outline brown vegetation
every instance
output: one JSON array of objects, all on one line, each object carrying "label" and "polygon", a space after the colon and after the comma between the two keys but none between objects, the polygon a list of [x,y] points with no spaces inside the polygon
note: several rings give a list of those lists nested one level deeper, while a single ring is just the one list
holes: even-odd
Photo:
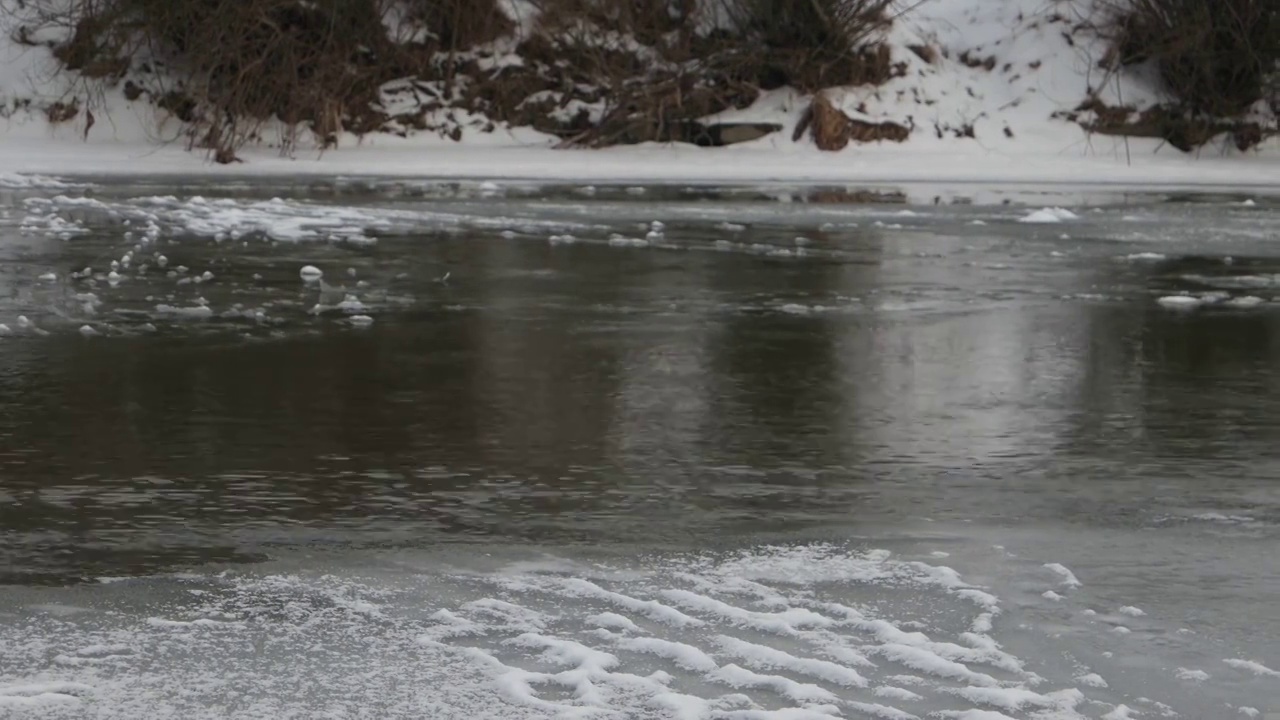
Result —
[{"label": "brown vegetation", "polygon": [[[838,85],[880,84],[900,71],[876,34],[892,22],[892,0],[540,0],[539,22],[524,35],[494,0],[24,0],[31,16],[16,32],[19,39],[34,37],[40,28],[63,27],[68,39],[52,48],[62,67],[107,86],[119,86],[130,100],[147,99],[190,127],[190,141],[224,162],[234,159],[236,148],[260,136],[263,124],[274,119],[291,128],[282,148],[287,153],[303,128],[328,147],[344,132],[432,130],[460,139],[462,127],[437,120],[452,108],[479,114],[492,121],[478,129],[492,131],[495,122],[529,126],[561,136],[567,143],[593,146],[650,141],[676,141],[718,144],[755,136],[772,128],[711,129],[695,120],[721,111],[750,105],[762,90],[789,84],[807,93]],[[397,116],[379,106],[381,89],[392,80],[411,79],[400,92],[414,94],[411,111]],[[488,62],[513,47],[519,63]],[[721,22],[708,24],[702,13],[711,9]],[[852,139],[870,132],[849,130]]]}]

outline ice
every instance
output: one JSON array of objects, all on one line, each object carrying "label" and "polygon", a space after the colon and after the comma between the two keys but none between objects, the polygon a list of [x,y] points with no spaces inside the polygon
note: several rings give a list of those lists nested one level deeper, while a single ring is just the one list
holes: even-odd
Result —
[{"label": "ice", "polygon": [[641,638],[622,638],[617,641],[617,646],[622,649],[652,655],[673,661],[677,666],[689,670],[701,672],[710,672],[719,666],[713,658],[694,646],[679,642],[649,637]]},{"label": "ice", "polygon": [[1241,706],[1237,708],[1238,713],[1242,714],[1249,718],[1257,718],[1261,714],[1259,710],[1250,706]]},{"label": "ice", "polygon": [[1074,588],[1081,587],[1082,584],[1071,570],[1059,563],[1047,563],[1042,566],[1061,577],[1061,584],[1065,586]]},{"label": "ice", "polygon": [[1141,617],[1146,615],[1146,612],[1134,606],[1121,606],[1118,611],[1121,614],[1133,617]]},{"label": "ice", "polygon": [[1058,207],[1047,207],[1032,212],[1018,220],[1023,223],[1044,224],[1060,223],[1064,221],[1078,220],[1079,216],[1075,213],[1064,208]]},{"label": "ice", "polygon": [[1240,296],[1229,299],[1225,304],[1230,307],[1243,309],[1254,308],[1267,302],[1264,299],[1256,296]]},{"label": "ice", "polygon": [[662,593],[664,598],[676,605],[715,616],[720,620],[761,631],[783,635],[796,635],[801,627],[829,627],[836,624],[834,620],[804,608],[793,608],[780,612],[760,612],[743,609],[715,599],[686,590],[670,589]]},{"label": "ice", "polygon": [[1042,593],[1042,597],[1052,601],[1060,601],[1064,599],[1064,597],[1058,593],[1051,590],[1049,590]]},{"label": "ice", "polygon": [[628,632],[633,632],[638,633],[642,630],[630,619],[612,612],[604,612],[586,618],[585,623],[605,628],[612,628]]},{"label": "ice", "polygon": [[835,703],[840,699],[833,693],[817,685],[799,682],[783,676],[760,674],[734,664],[728,664],[706,675],[708,680],[725,684],[735,689],[760,688],[768,689],[796,702],[803,703]]},{"label": "ice", "polygon": [[1149,252],[1141,252],[1137,253],[1133,253],[1126,256],[1126,260],[1134,262],[1156,262],[1166,260],[1167,256],[1161,253]]},{"label": "ice", "polygon": [[1210,675],[1205,671],[1197,669],[1191,669],[1183,667],[1179,667],[1175,674],[1176,678],[1183,681],[1196,682],[1202,682],[1210,679]]},{"label": "ice", "polygon": [[33,711],[42,707],[53,705],[79,705],[82,701],[81,695],[92,695],[93,687],[82,683],[61,681],[48,681],[6,685],[0,685],[0,709],[24,709]]},{"label": "ice", "polygon": [[1174,310],[1190,310],[1198,307],[1205,303],[1199,298],[1187,295],[1172,295],[1159,297],[1156,302],[1163,307]]},{"label": "ice", "polygon": [[929,650],[897,643],[885,643],[875,648],[876,653],[888,660],[895,662],[910,669],[940,678],[958,680],[983,685],[995,686],[999,684],[995,678],[987,674],[973,671],[961,663],[946,659]]},{"label": "ice", "polygon": [[1232,668],[1252,673],[1259,676],[1276,678],[1280,678],[1280,672],[1274,670],[1256,661],[1241,659],[1224,659],[1223,662]]},{"label": "ice", "polygon": [[1130,708],[1123,704],[1120,704],[1105,714],[1101,716],[1101,720],[1134,720],[1142,714]]},{"label": "ice", "polygon": [[38,279],[45,282],[52,282],[57,280],[57,274],[52,272],[48,272],[40,275]]},{"label": "ice", "polygon": [[1076,677],[1075,681],[1085,686],[1097,688],[1108,688],[1108,683],[1101,676],[1095,673],[1088,673]]},{"label": "ice", "polygon": [[305,282],[315,282],[320,280],[323,276],[323,271],[312,265],[304,265],[299,271],[300,278]]},{"label": "ice", "polygon": [[868,681],[856,671],[829,661],[818,659],[797,657],[787,652],[766,646],[744,641],[721,634],[715,641],[718,647],[726,654],[744,661],[753,668],[768,670],[783,670],[848,687],[867,687]]},{"label": "ice", "polygon": [[367,327],[372,325],[375,321],[373,317],[367,315],[357,314],[359,315],[354,315],[348,318],[348,322],[357,327]]},{"label": "ice", "polygon": [[892,686],[883,685],[875,688],[873,693],[877,696],[902,701],[912,702],[922,700],[923,696],[905,689]]},{"label": "ice", "polygon": [[645,615],[651,619],[679,627],[703,625],[702,621],[687,615],[674,608],[653,600],[641,600],[619,593],[608,591],[587,580],[576,578],[569,578],[564,581],[564,588],[571,596],[584,597],[594,597],[607,600],[622,608]]},{"label": "ice", "polygon": [[967,687],[953,691],[958,695],[971,702],[999,708],[1008,711],[1019,711],[1026,707],[1030,707],[1063,711],[1072,709],[1084,700],[1083,694],[1078,690],[1073,688],[1044,694],[1021,688],[973,687]]}]

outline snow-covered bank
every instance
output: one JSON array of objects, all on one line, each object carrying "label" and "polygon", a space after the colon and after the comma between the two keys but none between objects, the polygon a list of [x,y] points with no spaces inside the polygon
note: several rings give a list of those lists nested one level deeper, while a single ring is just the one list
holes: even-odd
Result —
[{"label": "snow-covered bank", "polygon": [[[1094,9],[1091,0],[1063,3],[1034,0],[924,0],[895,23],[886,40],[901,71],[882,85],[824,90],[824,98],[851,120],[909,130],[905,142],[852,143],[840,152],[820,152],[804,128],[811,98],[786,89],[763,92],[751,107],[705,118],[710,122],[770,123],[781,131],[723,149],[653,143],[596,150],[554,150],[557,139],[525,127],[481,131],[480,120],[450,117],[460,141],[433,131],[340,136],[337,148],[323,152],[301,145],[290,159],[269,143],[240,150],[238,163],[217,166],[201,151],[188,151],[181,125],[143,99],[127,100],[118,88],[107,88],[92,124],[83,113],[54,126],[41,110],[84,91],[72,75],[59,75],[46,48],[20,47],[4,32],[0,40],[0,172],[53,174],[324,176],[329,175],[643,183],[746,182],[843,183],[1040,184],[1178,188],[1266,188],[1280,185],[1280,139],[1274,137],[1243,153],[1225,137],[1187,154],[1156,138],[1122,138],[1090,133],[1082,127],[1092,111],[1080,110],[1089,97],[1111,106],[1145,107],[1159,98],[1152,79],[1133,72],[1107,76],[1097,66],[1106,44],[1085,28]],[[1259,122],[1275,124],[1268,108],[1258,108]]]},{"label": "snow-covered bank", "polygon": [[387,137],[367,138],[363,145],[285,158],[269,148],[243,152],[244,164],[216,165],[178,145],[159,147],[122,143],[84,144],[69,140],[47,139],[14,142],[10,137],[0,147],[0,169],[18,175],[177,175],[238,177],[343,176],[410,177],[440,179],[496,179],[601,183],[844,183],[1108,186],[1118,188],[1280,190],[1280,161],[1266,157],[1195,159],[1169,153],[1128,163],[1121,157],[1094,154],[1018,155],[960,147],[901,148],[895,147],[856,148],[834,156],[812,149],[762,145],[714,149],[672,145],[623,147],[600,150],[563,150],[518,144],[481,146],[449,145]]}]

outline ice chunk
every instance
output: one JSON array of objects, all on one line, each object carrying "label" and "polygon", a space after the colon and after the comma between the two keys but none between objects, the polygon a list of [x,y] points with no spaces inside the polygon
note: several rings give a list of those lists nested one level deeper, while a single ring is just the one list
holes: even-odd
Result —
[{"label": "ice chunk", "polygon": [[1167,259],[1166,255],[1160,253],[1148,252],[1140,252],[1138,253],[1133,253],[1126,256],[1125,259],[1131,261],[1142,261],[1155,262]]},{"label": "ice chunk", "polygon": [[1064,599],[1063,596],[1051,590],[1043,592],[1041,596],[1048,600],[1055,601],[1060,601]]},{"label": "ice chunk", "polygon": [[1205,671],[1197,669],[1191,669],[1183,667],[1179,667],[1175,675],[1177,679],[1190,682],[1202,682],[1210,679],[1210,675]]},{"label": "ice chunk", "polygon": [[1089,673],[1075,677],[1075,681],[1085,686],[1097,688],[1108,688],[1108,683],[1101,676],[1095,673]]},{"label": "ice chunk", "polygon": [[1056,207],[1047,207],[1032,212],[1025,216],[1019,219],[1019,222],[1026,223],[1036,223],[1040,224],[1059,223],[1065,221],[1076,220],[1080,217],[1073,212],[1064,208]]},{"label": "ice chunk", "polygon": [[323,271],[312,265],[305,265],[299,271],[299,277],[305,282],[315,282],[319,280],[323,277]]},{"label": "ice chunk", "polygon": [[684,643],[649,637],[643,638],[624,638],[617,643],[620,648],[671,660],[677,665],[688,670],[700,672],[714,671],[718,666],[714,659],[698,648]]},{"label": "ice chunk", "polygon": [[1068,587],[1081,587],[1082,584],[1071,570],[1058,563],[1047,563],[1042,566],[1058,575],[1062,578],[1061,583]]},{"label": "ice chunk", "polygon": [[1244,309],[1252,308],[1265,303],[1265,299],[1255,296],[1240,296],[1228,300],[1225,304],[1230,307]]},{"label": "ice chunk", "polygon": [[79,328],[80,334],[86,337],[96,336],[100,334],[96,329],[89,325],[84,325]]},{"label": "ice chunk", "polygon": [[1134,606],[1121,606],[1118,611],[1121,614],[1133,617],[1141,617],[1146,615],[1146,612]]},{"label": "ice chunk", "polygon": [[361,314],[362,315],[354,315],[349,318],[348,319],[351,324],[358,327],[366,327],[372,325],[374,322],[374,318],[370,316]]},{"label": "ice chunk", "polygon": [[1162,307],[1175,310],[1190,310],[1198,307],[1203,304],[1203,300],[1199,298],[1186,295],[1172,295],[1158,298],[1157,303]]},{"label": "ice chunk", "polygon": [[57,281],[57,276],[54,272],[49,272],[43,274],[38,277],[39,280],[47,282]]},{"label": "ice chunk", "polygon": [[1280,678],[1280,673],[1258,662],[1244,659],[1224,659],[1223,662],[1233,668],[1249,672],[1259,676]]}]

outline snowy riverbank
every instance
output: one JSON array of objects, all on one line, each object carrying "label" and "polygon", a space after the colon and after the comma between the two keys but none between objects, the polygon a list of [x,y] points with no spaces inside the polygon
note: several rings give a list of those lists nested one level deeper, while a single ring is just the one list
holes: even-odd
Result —
[{"label": "snowy riverbank", "polygon": [[[707,121],[769,123],[782,129],[757,140],[722,148],[650,143],[593,150],[554,150],[556,139],[527,128],[480,130],[462,127],[459,141],[426,130],[403,137],[382,133],[341,137],[337,148],[321,152],[305,142],[288,158],[270,144],[240,150],[240,162],[218,167],[201,151],[188,151],[179,125],[144,100],[128,101],[117,89],[106,93],[95,122],[86,127],[84,114],[54,126],[37,109],[74,95],[76,78],[57,72],[47,49],[20,47],[6,35],[0,39],[0,97],[8,118],[0,121],[0,173],[82,174],[365,175],[413,177],[643,183],[668,182],[926,183],[1057,184],[1176,188],[1266,188],[1280,180],[1280,140],[1272,138],[1242,153],[1225,137],[1187,154],[1156,138],[1124,138],[1086,132],[1079,108],[1088,96],[1141,108],[1159,95],[1149,80],[1135,73],[1102,78],[1096,63],[1105,46],[1076,23],[1088,2],[1067,4],[1020,0],[977,3],[929,0],[896,22],[887,41],[904,71],[884,84],[825,92],[826,97],[852,119],[912,128],[905,142],[853,143],[840,152],[820,152],[806,133],[799,133],[811,98],[785,89],[766,92],[749,108],[713,116]],[[939,53],[927,61],[909,48],[938,47]],[[12,110],[21,98],[31,102],[27,110]],[[1262,108],[1259,121],[1275,123]]]}]

